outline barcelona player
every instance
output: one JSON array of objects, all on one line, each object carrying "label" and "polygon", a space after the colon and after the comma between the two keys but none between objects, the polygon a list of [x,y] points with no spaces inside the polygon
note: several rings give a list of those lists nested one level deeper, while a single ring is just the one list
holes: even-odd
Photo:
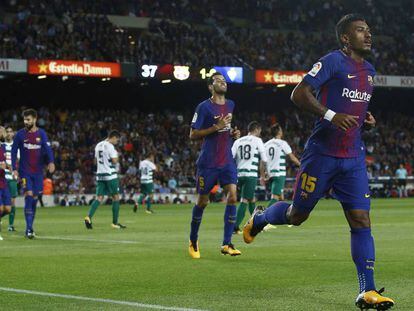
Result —
[{"label": "barcelona player", "polygon": [[236,220],[236,207],[237,197],[236,193],[237,175],[237,168],[231,152],[232,143],[232,137],[236,139],[240,138],[240,131],[236,129],[232,129],[231,124],[234,107],[234,102],[225,98],[227,90],[227,84],[224,76],[216,71],[208,80],[208,87],[212,96],[198,105],[191,123],[190,139],[195,140],[203,140],[201,152],[197,161],[197,187],[198,197],[196,205],[193,207],[192,216],[189,249],[189,253],[192,258],[196,259],[200,258],[200,250],[198,240],[198,233],[204,210],[208,203],[209,198],[209,194],[218,181],[223,188],[227,196],[227,203],[224,215],[224,235],[221,253],[226,255],[237,256],[242,253],[231,243],[232,235]]},{"label": "barcelona player", "polygon": [[[12,152],[12,163],[13,173],[15,177],[20,176],[25,198],[24,211],[26,223],[26,227],[25,236],[30,239],[35,238],[35,233],[33,229],[33,225],[35,217],[38,197],[43,191],[43,172],[44,164],[47,164],[49,173],[53,173],[55,169],[54,158],[52,150],[46,132],[42,129],[37,127],[36,123],[37,119],[37,112],[33,109],[25,109],[22,114],[25,127],[17,132],[13,141]],[[17,160],[18,150],[20,153],[20,161]],[[18,161],[18,172],[17,169],[17,163]]]},{"label": "barcelona player", "polygon": [[[394,301],[382,295],[383,288],[377,292],[374,281],[374,268],[375,256],[374,241],[371,233],[370,212],[370,195],[365,163],[365,147],[361,139],[361,128],[375,126],[375,118],[367,111],[373,90],[374,67],[364,59],[370,54],[372,36],[364,17],[358,14],[347,14],[336,24],[336,33],[341,49],[332,52],[321,58],[294,89],[291,99],[299,108],[313,113],[318,117],[313,132],[308,140],[300,162],[300,169],[296,179],[295,191],[292,204],[281,201],[274,204],[264,211],[257,209],[243,229],[245,243],[251,243],[257,234],[268,224],[278,225],[287,224],[299,225],[307,219],[318,201],[329,189],[333,189],[333,195],[341,204],[350,227],[352,258],[356,266],[359,285],[359,293],[356,300],[356,306],[362,309],[371,309],[386,310],[394,305]],[[316,98],[312,93],[316,90]]]}]

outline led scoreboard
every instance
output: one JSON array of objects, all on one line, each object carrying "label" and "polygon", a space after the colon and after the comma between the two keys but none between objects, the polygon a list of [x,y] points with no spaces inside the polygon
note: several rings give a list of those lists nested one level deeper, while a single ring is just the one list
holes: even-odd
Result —
[{"label": "led scoreboard", "polygon": [[161,65],[149,64],[138,66],[138,77],[144,79],[168,80],[189,81],[203,81],[210,77],[216,72],[220,72],[225,78],[228,83],[240,83],[247,82],[243,80],[243,67],[223,67],[219,66],[209,67],[192,67],[184,65],[173,65],[167,64]]}]

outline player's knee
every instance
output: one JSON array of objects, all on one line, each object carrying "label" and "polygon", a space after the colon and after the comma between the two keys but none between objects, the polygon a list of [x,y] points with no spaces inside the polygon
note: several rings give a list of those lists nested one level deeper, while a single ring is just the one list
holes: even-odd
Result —
[{"label": "player's knee", "polygon": [[103,196],[97,196],[96,200],[100,203],[103,201]]},{"label": "player's knee", "polygon": [[236,194],[230,193],[229,193],[227,197],[227,204],[232,205],[236,204],[237,202],[237,198]]},{"label": "player's knee", "polygon": [[208,198],[200,196],[197,201],[197,205],[202,208],[205,208],[208,204],[208,200],[209,202]]},{"label": "player's knee", "polygon": [[349,219],[350,224],[352,228],[366,228],[370,227],[370,219],[368,211],[367,213],[362,213],[352,214],[351,212]]},{"label": "player's knee", "polygon": [[310,214],[306,214],[291,212],[288,218],[289,219],[289,223],[295,226],[299,226],[308,219],[309,215]]}]

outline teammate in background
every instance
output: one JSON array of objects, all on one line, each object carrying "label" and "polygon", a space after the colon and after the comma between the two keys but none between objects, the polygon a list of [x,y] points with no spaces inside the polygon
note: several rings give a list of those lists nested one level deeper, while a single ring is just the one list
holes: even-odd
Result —
[{"label": "teammate in background", "polygon": [[263,181],[265,178],[265,167],[267,160],[265,149],[262,139],[260,137],[262,128],[258,122],[254,121],[248,124],[248,135],[240,138],[235,141],[232,147],[232,154],[237,164],[238,187],[239,185],[241,199],[240,204],[237,209],[237,218],[234,233],[239,234],[237,233],[241,232],[239,227],[243,220],[244,219],[247,206],[251,215],[255,208],[255,191],[257,184],[259,169],[259,165],[260,163],[260,176]]},{"label": "teammate in background", "polygon": [[[21,182],[25,198],[24,210],[26,223],[26,227],[25,236],[30,239],[35,238],[35,233],[33,229],[33,225],[36,213],[37,197],[43,190],[43,166],[47,163],[47,169],[52,174],[55,170],[54,157],[46,133],[43,129],[36,127],[37,115],[36,109],[25,109],[22,114],[24,121],[25,128],[18,131],[14,137],[12,149],[12,167],[15,178],[20,177]],[[20,151],[20,160],[16,157]],[[17,161],[18,163],[18,172],[17,169]]]},{"label": "teammate in background", "polygon": [[[333,187],[334,197],[340,201],[351,230],[351,251],[353,260],[356,266],[359,285],[359,293],[354,304],[361,309],[370,309],[386,310],[394,305],[394,300],[382,296],[383,288],[377,292],[374,281],[374,271],[375,253],[370,221],[370,198],[365,160],[365,148],[361,138],[361,129],[364,125],[371,127],[375,126],[375,118],[367,110],[373,91],[373,79],[375,72],[374,67],[363,58],[371,53],[371,32],[364,18],[356,13],[343,16],[336,26],[336,31],[341,50],[333,51],[320,59],[293,91],[291,99],[301,109],[314,113],[318,118],[314,130],[307,143],[301,159],[300,171],[297,176],[295,193],[292,204],[280,201],[261,212],[258,208],[243,229],[245,243],[251,243],[259,232],[268,224],[278,225],[287,224],[299,225],[307,219],[320,198]],[[315,99],[312,90],[318,91]]]},{"label": "teammate in background", "polygon": [[[12,150],[13,140],[15,133],[11,126],[6,126],[5,131],[4,142],[2,143],[2,147],[5,154],[6,160],[6,164],[5,175],[7,182],[8,187],[11,197],[11,210],[9,216],[9,222],[8,231],[16,231],[14,226],[14,222],[16,209],[15,204],[15,200],[18,194],[17,185],[17,179],[13,176],[12,171]],[[19,161],[20,155],[18,151],[17,158]]]},{"label": "teammate in background", "polygon": [[95,148],[95,159],[97,167],[97,172],[96,176],[97,184],[96,192],[97,198],[92,203],[88,215],[84,218],[85,225],[87,229],[92,229],[92,219],[97,209],[103,200],[105,195],[112,196],[112,213],[113,217],[111,226],[115,229],[123,229],[127,227],[118,222],[120,206],[119,189],[119,181],[116,166],[118,162],[118,154],[114,146],[118,144],[120,139],[120,133],[116,130],[111,130],[106,139],[98,143]]},{"label": "teammate in background", "polygon": [[[139,162],[140,180],[140,195],[137,201],[143,203],[145,200],[146,206],[146,213],[151,214],[154,212],[151,208],[151,204],[153,197],[154,186],[153,181],[153,172],[157,170],[155,163],[154,165],[155,160],[155,156],[153,154],[149,154],[144,160]],[[136,201],[135,203],[133,211],[136,212],[138,208],[138,204]]]},{"label": "teammate in background", "polygon": [[277,123],[271,127],[271,134],[273,138],[265,143],[266,154],[268,159],[267,172],[270,179],[271,187],[271,199],[268,205],[269,206],[280,200],[284,200],[283,191],[285,183],[286,175],[286,156],[290,157],[289,158],[295,165],[300,166],[300,163],[296,156],[292,153],[292,149],[286,141],[282,139],[283,135],[283,131],[280,125]]},{"label": "teammate in background", "polygon": [[[11,199],[5,176],[5,170],[7,166],[6,163],[6,159],[5,154],[3,148],[0,148],[0,232],[1,234],[1,219],[4,215],[5,216],[11,212]],[[5,131],[4,127],[0,126],[0,140],[4,137],[6,132]],[[0,234],[0,240],[4,240],[3,239]]]},{"label": "teammate in background", "polygon": [[236,129],[232,130],[231,127],[232,116],[234,108],[234,102],[225,98],[227,90],[227,84],[223,75],[216,72],[207,81],[208,87],[212,97],[200,103],[197,107],[191,123],[190,140],[203,140],[201,152],[197,161],[197,175],[196,177],[198,197],[196,205],[193,207],[189,247],[189,253],[192,258],[196,259],[200,258],[200,252],[198,240],[198,233],[205,207],[207,206],[211,189],[219,182],[227,197],[227,203],[224,215],[224,235],[221,253],[236,256],[242,254],[231,242],[232,235],[236,221],[237,183],[237,169],[231,151],[232,141],[231,137],[238,139],[240,136],[240,131]]}]

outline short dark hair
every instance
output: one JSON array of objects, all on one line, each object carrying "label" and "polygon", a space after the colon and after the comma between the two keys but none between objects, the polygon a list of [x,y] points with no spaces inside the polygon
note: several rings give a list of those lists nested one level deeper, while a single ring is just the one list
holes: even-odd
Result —
[{"label": "short dark hair", "polygon": [[112,130],[110,130],[108,134],[108,138],[116,137],[120,138],[118,137],[121,137],[121,135],[119,131],[114,129]]},{"label": "short dark hair", "polygon": [[32,116],[33,118],[37,118],[38,115],[36,110],[31,108],[23,110],[22,115],[23,117]]},{"label": "short dark hair", "polygon": [[272,125],[270,131],[271,129],[271,133],[272,137],[273,137],[277,136],[282,129],[279,123],[276,123]]},{"label": "short dark hair", "polygon": [[207,78],[207,84],[208,86],[212,85],[214,81],[214,77],[217,76],[223,76],[223,74],[217,71],[216,72],[211,75],[211,76]]},{"label": "short dark hair", "polygon": [[5,130],[10,129],[14,131],[13,127],[10,125],[6,125],[5,128]]},{"label": "short dark hair", "polygon": [[260,123],[256,121],[253,121],[249,123],[248,126],[248,132],[252,132],[258,129],[261,129],[261,127]]},{"label": "short dark hair", "polygon": [[340,19],[336,25],[336,34],[337,40],[340,46],[343,47],[344,45],[342,41],[341,42],[341,37],[342,35],[347,33],[349,29],[350,24],[355,21],[365,21],[365,19],[363,15],[356,13],[352,13],[344,16]]}]

